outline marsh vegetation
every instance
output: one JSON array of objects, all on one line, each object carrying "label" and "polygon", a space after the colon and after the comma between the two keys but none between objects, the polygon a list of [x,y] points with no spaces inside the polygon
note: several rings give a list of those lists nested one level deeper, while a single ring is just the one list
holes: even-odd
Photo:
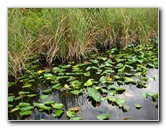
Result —
[{"label": "marsh vegetation", "polygon": [[[158,69],[158,9],[152,8],[63,8],[51,9],[39,8],[17,9],[9,8],[8,11],[8,108],[9,120],[73,120],[107,120],[158,120],[158,94],[159,92]],[[133,116],[139,112],[143,113],[148,104],[149,108],[147,113],[137,117]],[[86,116],[87,113],[91,113],[91,116]],[[149,115],[153,111],[154,115]],[[130,113],[127,115],[124,113]]]}]

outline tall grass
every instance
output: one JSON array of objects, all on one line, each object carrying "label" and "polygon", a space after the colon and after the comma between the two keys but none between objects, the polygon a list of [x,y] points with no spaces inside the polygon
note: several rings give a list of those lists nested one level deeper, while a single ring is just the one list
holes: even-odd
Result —
[{"label": "tall grass", "polygon": [[8,68],[9,74],[16,77],[21,74],[21,70],[25,68],[25,64],[27,60],[27,58],[33,54],[43,54],[46,56],[48,63],[52,63],[54,59],[59,57],[64,60],[71,59],[80,59],[82,56],[90,54],[93,52],[98,52],[98,46],[106,48],[119,47],[126,47],[130,43],[136,43],[142,45],[148,42],[149,37],[153,34],[157,37],[158,27],[158,9],[154,8],[48,8],[50,9],[42,8],[19,9],[17,8],[9,8],[8,11]]}]

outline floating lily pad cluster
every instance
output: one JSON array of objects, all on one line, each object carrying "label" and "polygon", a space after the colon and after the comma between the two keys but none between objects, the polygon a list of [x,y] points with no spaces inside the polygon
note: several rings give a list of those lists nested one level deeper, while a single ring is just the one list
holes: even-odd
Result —
[{"label": "floating lily pad cluster", "polygon": [[[86,93],[89,101],[95,102],[96,106],[104,100],[108,100],[111,105],[115,104],[121,108],[127,108],[126,100],[115,96],[120,95],[126,91],[125,86],[130,84],[139,88],[146,88],[146,84],[148,80],[146,76],[147,72],[149,68],[158,68],[158,50],[155,44],[151,44],[143,46],[139,45],[129,44],[129,46],[122,49],[113,48],[108,50],[104,53],[98,54],[93,54],[89,57],[85,56],[83,61],[79,63],[72,62],[68,62],[64,64],[55,64],[53,68],[49,70],[41,69],[36,66],[36,61],[32,62],[33,66],[28,65],[24,75],[19,78],[19,83],[15,83],[11,81],[7,84],[10,92],[8,98],[8,103],[9,113],[19,112],[20,117],[30,115],[35,108],[39,110],[40,112],[44,111],[48,111],[56,118],[61,116],[65,111],[67,119],[74,120],[80,120],[80,117],[73,117],[79,111],[75,111],[67,110],[63,109],[64,103],[57,103],[56,101],[48,100],[50,94],[54,91],[58,91],[65,96],[72,95],[77,96]],[[109,115],[104,113],[95,117],[100,120],[107,119],[109,118]],[[144,97],[150,96],[157,101],[158,95],[144,94]],[[19,89],[16,94],[12,93],[13,89],[18,87]],[[41,101],[46,100],[45,102],[36,102],[39,98]],[[137,104],[134,105],[138,108],[142,107]],[[42,91],[42,95],[38,90],[39,87]],[[29,103],[29,101],[33,101],[33,103]]]}]

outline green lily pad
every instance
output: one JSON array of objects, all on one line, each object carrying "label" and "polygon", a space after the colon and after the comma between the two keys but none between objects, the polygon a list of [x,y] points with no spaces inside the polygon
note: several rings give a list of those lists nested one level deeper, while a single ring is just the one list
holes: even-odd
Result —
[{"label": "green lily pad", "polygon": [[14,108],[9,112],[12,113],[19,110],[21,108],[16,108],[18,107]]},{"label": "green lily pad", "polygon": [[15,97],[16,96],[8,96],[8,102],[13,102],[13,101]]},{"label": "green lily pad", "polygon": [[106,78],[107,77],[103,76],[98,80],[103,84],[106,83]]},{"label": "green lily pad", "polygon": [[31,109],[35,109],[34,108],[33,106],[23,106],[25,107],[21,107],[20,110],[22,111],[26,111]]},{"label": "green lily pad", "polygon": [[125,91],[125,88],[121,87],[116,87],[116,89],[115,87],[116,91],[120,92],[121,91]]},{"label": "green lily pad", "polygon": [[8,108],[12,108],[14,106],[12,104],[8,104]]},{"label": "green lily pad", "polygon": [[134,104],[134,106],[138,109],[142,108],[143,107],[139,104]]},{"label": "green lily pad", "polygon": [[41,95],[40,98],[42,100],[44,100],[48,98],[50,96],[48,95]]},{"label": "green lily pad", "polygon": [[34,97],[38,95],[36,94],[28,94],[30,95],[26,95],[31,98],[32,97]]},{"label": "green lily pad", "polygon": [[55,84],[57,85],[52,86],[53,89],[60,90],[62,86],[61,87],[60,83]]},{"label": "green lily pad", "polygon": [[18,104],[18,107],[21,107],[30,106],[30,103],[22,102]]},{"label": "green lily pad", "polygon": [[133,83],[131,84],[136,84],[136,81],[132,78],[125,77],[125,82],[126,84]]},{"label": "green lily pad", "polygon": [[44,78],[48,80],[51,79],[52,79],[53,75],[50,73],[45,73],[44,76]]},{"label": "green lily pad", "polygon": [[66,111],[67,118],[68,117],[73,117],[76,112],[74,111]]},{"label": "green lily pad", "polygon": [[33,85],[28,83],[23,86],[21,87],[24,88],[28,88],[32,86]]},{"label": "green lily pad", "polygon": [[46,101],[42,104],[48,105],[53,104],[56,102],[51,100],[50,101]]},{"label": "green lily pad", "polygon": [[39,102],[38,107],[45,110],[50,110],[52,108],[47,106],[44,104],[40,103]]},{"label": "green lily pad", "polygon": [[144,98],[147,98],[148,96],[148,94],[141,93],[143,94],[140,95]]},{"label": "green lily pad", "polygon": [[24,116],[32,114],[32,110],[26,110],[28,111],[23,111],[19,112],[19,114],[21,117]]},{"label": "green lily pad", "polygon": [[87,87],[88,95],[93,98],[96,102],[100,102],[101,100],[101,98],[99,92],[94,88],[88,88]]},{"label": "green lily pad", "polygon": [[25,96],[21,95],[17,97],[13,100],[19,100],[23,98]]},{"label": "green lily pad", "polygon": [[21,95],[25,95],[31,93],[28,91],[21,91],[17,94]]},{"label": "green lily pad", "polygon": [[82,118],[80,117],[71,117],[70,120],[82,120]]},{"label": "green lily pad", "polygon": [[52,107],[56,109],[60,109],[64,106],[63,105],[62,103],[55,103],[50,105],[52,106]]},{"label": "green lily pad", "polygon": [[71,91],[72,94],[77,95],[83,92],[83,90],[81,89],[79,90],[77,90]]},{"label": "green lily pad", "polygon": [[10,87],[14,85],[16,83],[14,82],[8,82],[8,87]]},{"label": "green lily pad", "polygon": [[93,85],[92,79],[87,80],[84,84],[84,86],[88,87]]},{"label": "green lily pad", "polygon": [[115,101],[118,105],[120,107],[124,107],[122,106],[126,103],[125,99],[120,98],[116,98],[116,101]]},{"label": "green lily pad", "polygon": [[63,110],[62,109],[58,109],[56,110],[55,110],[53,115],[54,117],[58,117],[62,115],[63,114]]},{"label": "green lily pad", "polygon": [[109,114],[105,113],[101,114],[96,117],[98,120],[102,120],[109,119]]},{"label": "green lily pad", "polygon": [[53,90],[51,89],[47,89],[42,92],[44,93],[49,93]]},{"label": "green lily pad", "polygon": [[90,72],[86,72],[85,74],[84,72],[84,76],[90,76]]}]

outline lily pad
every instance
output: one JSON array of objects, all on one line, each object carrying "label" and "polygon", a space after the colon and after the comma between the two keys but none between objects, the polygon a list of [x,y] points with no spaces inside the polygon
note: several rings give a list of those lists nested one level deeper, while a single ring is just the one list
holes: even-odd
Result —
[{"label": "lily pad", "polygon": [[13,101],[15,97],[16,96],[9,96],[8,98],[8,102],[13,102]]},{"label": "lily pad", "polygon": [[17,97],[13,100],[19,100],[23,98],[25,96],[21,95]]},{"label": "lily pad", "polygon": [[24,88],[28,88],[32,86],[33,85],[28,83],[23,86],[21,87]]},{"label": "lily pad", "polygon": [[120,107],[124,107],[122,106],[126,103],[125,99],[120,98],[116,98],[116,101],[115,101],[118,105]]},{"label": "lily pad", "polygon": [[136,81],[132,78],[125,77],[125,82],[126,84],[133,83],[131,84],[136,84]]},{"label": "lily pad", "polygon": [[105,113],[101,114],[96,117],[98,120],[102,120],[109,119],[109,114],[108,113]]},{"label": "lily pad", "polygon": [[60,90],[62,86],[61,87],[60,83],[55,84],[57,85],[52,86],[53,89]]},{"label": "lily pad", "polygon": [[66,115],[69,117],[73,117],[76,112],[74,111],[66,111]]},{"label": "lily pad", "polygon": [[87,88],[87,89],[89,96],[93,98],[96,102],[100,102],[101,100],[101,98],[99,92],[94,88]]},{"label": "lily pad", "polygon": [[36,94],[28,94],[30,95],[26,95],[31,98],[32,97],[34,97],[38,95]]},{"label": "lily pad", "polygon": [[62,103],[55,103],[50,105],[52,106],[52,107],[56,109],[60,109],[64,106],[63,105]]},{"label": "lily pad", "polygon": [[21,107],[20,110],[22,111],[26,111],[31,109],[35,109],[34,108],[33,106],[23,106],[25,107]]},{"label": "lily pad", "polygon": [[46,95],[41,95],[40,98],[42,100],[44,100],[48,98],[50,96]]},{"label": "lily pad", "polygon": [[44,93],[49,93],[53,90],[51,89],[47,89],[42,92]]},{"label": "lily pad", "polygon": [[24,116],[32,114],[32,110],[26,110],[28,111],[23,111],[19,112],[19,114],[21,117]]},{"label": "lily pad", "polygon": [[90,79],[86,81],[84,85],[84,86],[88,87],[93,85],[91,84],[93,84],[92,79]]},{"label": "lily pad", "polygon": [[80,117],[71,117],[70,120],[82,120],[82,118]]},{"label": "lily pad", "polygon": [[42,104],[49,105],[55,103],[55,101],[51,100],[50,101],[46,101]]},{"label": "lily pad", "polygon": [[21,91],[17,94],[21,95],[25,95],[31,93],[28,91]]},{"label": "lily pad", "polygon": [[55,109],[53,116],[55,117],[59,117],[63,114],[63,110],[61,109],[57,109],[56,111]]},{"label": "lily pad", "polygon": [[46,78],[47,80],[52,79],[52,76],[54,76],[50,73],[45,73],[44,76],[45,80]]},{"label": "lily pad", "polygon": [[30,103],[22,102],[18,104],[18,107],[21,107],[30,106]]},{"label": "lily pad", "polygon": [[83,90],[81,89],[79,90],[77,90],[71,91],[72,94],[77,95],[83,92]]},{"label": "lily pad", "polygon": [[142,108],[143,107],[139,104],[134,104],[134,106],[138,109]]},{"label": "lily pad", "polygon": [[50,110],[52,108],[47,106],[44,104],[40,103],[39,102],[38,107],[44,110]]},{"label": "lily pad", "polygon": [[16,108],[18,107],[14,108],[9,112],[12,113],[19,110],[21,108]]},{"label": "lily pad", "polygon": [[98,80],[103,84],[106,83],[106,78],[107,77],[103,76]]}]

